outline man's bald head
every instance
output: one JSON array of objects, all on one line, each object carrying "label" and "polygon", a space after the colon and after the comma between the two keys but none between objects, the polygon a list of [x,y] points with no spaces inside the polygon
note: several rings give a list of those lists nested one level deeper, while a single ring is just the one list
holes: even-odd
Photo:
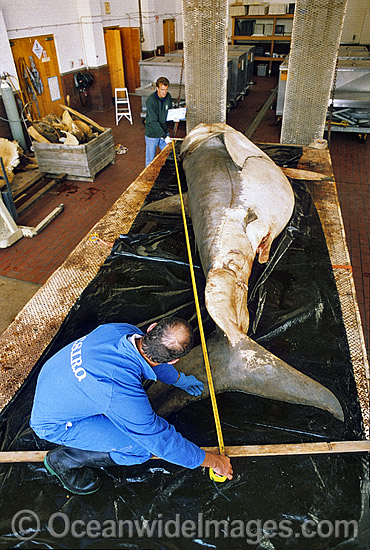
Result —
[{"label": "man's bald head", "polygon": [[191,325],[185,320],[175,317],[167,317],[160,320],[150,331],[146,333],[142,339],[142,349],[146,356],[155,363],[167,363],[186,355],[191,350],[193,343],[193,333]]}]

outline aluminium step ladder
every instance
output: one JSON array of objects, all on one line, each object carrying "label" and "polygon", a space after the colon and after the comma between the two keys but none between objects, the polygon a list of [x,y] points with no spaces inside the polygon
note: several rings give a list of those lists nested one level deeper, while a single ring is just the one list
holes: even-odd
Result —
[{"label": "aluminium step ladder", "polygon": [[117,126],[122,117],[126,117],[130,122],[131,126],[133,124],[128,92],[127,88],[115,88],[115,105],[116,123]]}]

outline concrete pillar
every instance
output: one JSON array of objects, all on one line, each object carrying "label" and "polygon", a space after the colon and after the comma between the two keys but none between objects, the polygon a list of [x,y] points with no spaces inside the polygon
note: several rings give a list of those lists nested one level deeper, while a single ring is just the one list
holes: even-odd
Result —
[{"label": "concrete pillar", "polygon": [[297,0],[293,25],[291,48],[289,57],[288,74],[284,106],[281,139],[282,143],[306,145],[316,139],[322,139],[324,133],[326,116],[329,103],[336,63],[337,52],[339,47],[347,0]]},{"label": "concrete pillar", "polygon": [[227,54],[228,50],[227,44],[228,6],[227,0],[183,0],[184,59],[185,87],[187,110],[187,133],[200,123],[226,123]]}]

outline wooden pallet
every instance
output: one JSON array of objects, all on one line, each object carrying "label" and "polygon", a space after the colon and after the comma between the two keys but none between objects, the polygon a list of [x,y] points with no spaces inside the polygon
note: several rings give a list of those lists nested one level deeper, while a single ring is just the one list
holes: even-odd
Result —
[{"label": "wooden pallet", "polygon": [[12,197],[18,216],[23,213],[45,194],[56,185],[64,180],[66,176],[66,173],[59,175],[56,177],[51,179],[45,176],[46,175],[38,170],[36,171],[28,172],[24,172],[16,174],[11,184]]}]

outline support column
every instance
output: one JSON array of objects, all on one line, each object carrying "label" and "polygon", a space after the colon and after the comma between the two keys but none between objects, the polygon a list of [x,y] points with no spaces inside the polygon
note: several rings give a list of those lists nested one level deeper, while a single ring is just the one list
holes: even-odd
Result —
[{"label": "support column", "polygon": [[226,123],[227,56],[228,6],[227,0],[183,0],[184,58],[185,87],[187,110],[187,133],[199,123]]},{"label": "support column", "polygon": [[289,56],[288,73],[282,124],[281,142],[307,145],[315,139],[322,139],[324,132],[326,118],[336,63],[337,52],[339,47],[343,25],[347,0],[297,0],[293,25],[291,48]]}]

